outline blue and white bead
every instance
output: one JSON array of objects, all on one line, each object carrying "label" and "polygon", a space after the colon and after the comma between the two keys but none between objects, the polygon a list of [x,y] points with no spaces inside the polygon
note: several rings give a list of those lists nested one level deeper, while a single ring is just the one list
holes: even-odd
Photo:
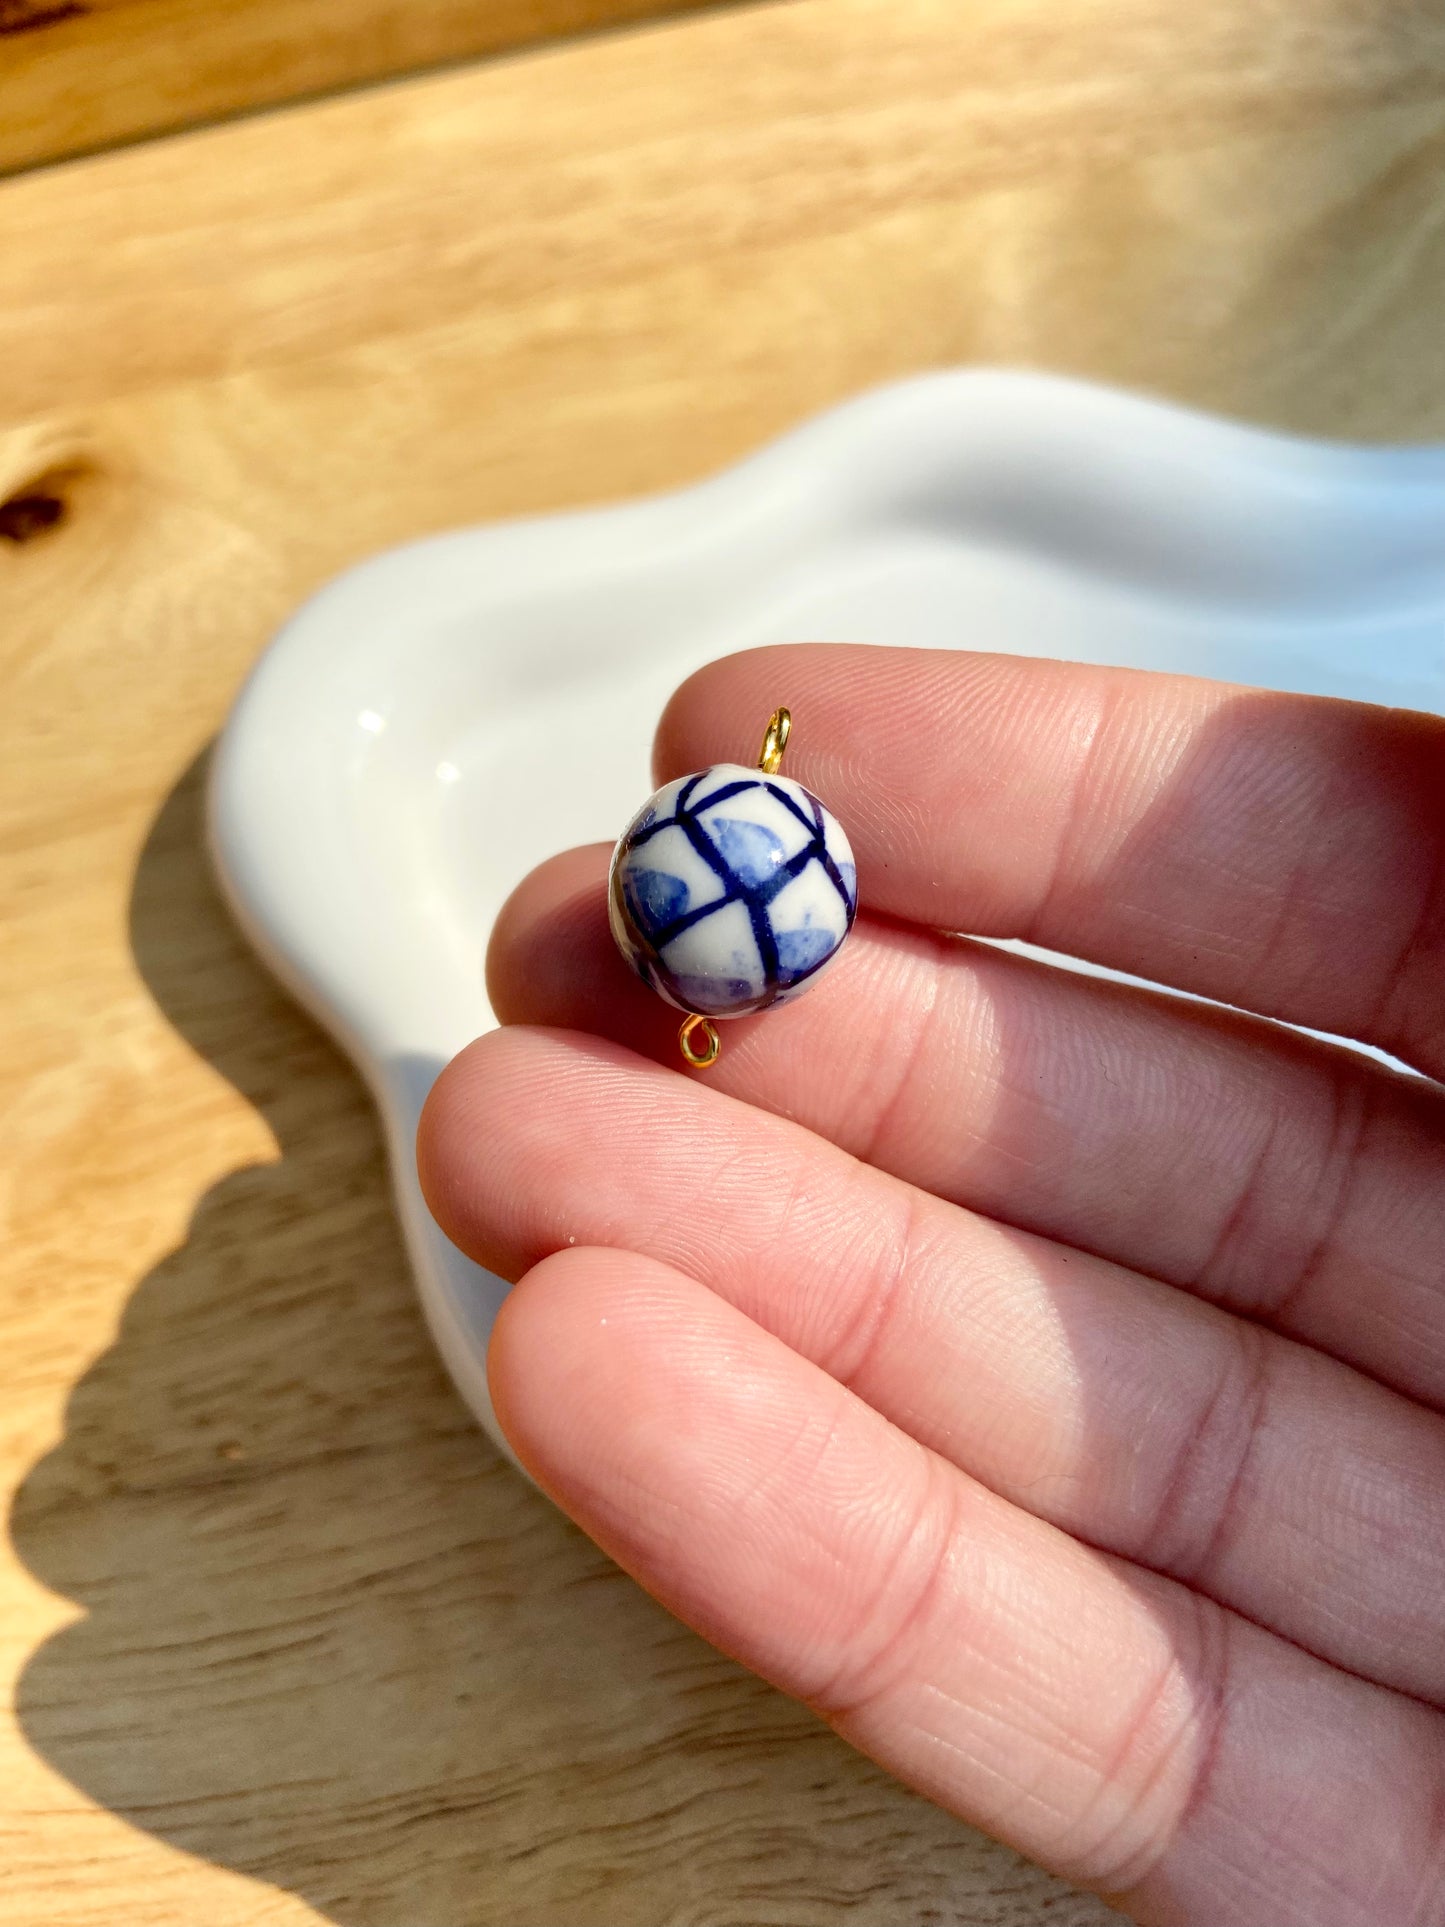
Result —
[{"label": "blue and white bead", "polygon": [[856,868],[848,838],[835,817],[802,784],[737,764],[720,764],[665,785],[651,797],[624,831],[612,859],[609,892],[610,927],[623,954],[651,987],[680,1010],[710,1017],[734,1017],[759,1011],[801,993],[836,956],[857,913]]}]

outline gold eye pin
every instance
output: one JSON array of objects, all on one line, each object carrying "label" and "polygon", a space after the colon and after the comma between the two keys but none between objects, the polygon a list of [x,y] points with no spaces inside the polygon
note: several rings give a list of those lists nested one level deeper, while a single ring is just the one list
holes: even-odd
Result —
[{"label": "gold eye pin", "polygon": [[773,712],[765,729],[758,759],[758,768],[770,776],[778,774],[791,732],[792,725],[791,712],[785,707],[781,707]]}]

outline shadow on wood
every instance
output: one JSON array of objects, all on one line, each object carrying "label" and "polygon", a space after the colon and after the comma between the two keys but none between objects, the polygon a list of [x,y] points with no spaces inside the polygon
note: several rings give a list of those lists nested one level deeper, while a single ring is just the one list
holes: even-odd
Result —
[{"label": "shadow on wood", "polygon": [[[92,1798],[185,1851],[290,1891],[344,1927],[736,1919],[783,1907],[792,1921],[954,1917],[943,1896],[967,1895],[968,1919],[1018,1918],[1030,1895],[1059,1898],[1055,1883],[903,1792],[801,1711],[714,1653],[659,1610],[502,1462],[445,1383],[418,1315],[391,1206],[380,1131],[352,1070],[254,962],[215,896],[201,844],[202,770],[193,765],[160,811],[138,865],[131,906],[131,944],[149,988],[173,1025],[267,1118],[280,1146],[276,1162],[232,1172],[198,1201],[186,1241],[138,1284],[114,1341],[73,1389],[63,1441],[25,1479],[9,1523],[29,1568],[85,1611],[29,1660],[19,1707],[29,1743]],[[991,1889],[999,1914],[975,1911]]]}]

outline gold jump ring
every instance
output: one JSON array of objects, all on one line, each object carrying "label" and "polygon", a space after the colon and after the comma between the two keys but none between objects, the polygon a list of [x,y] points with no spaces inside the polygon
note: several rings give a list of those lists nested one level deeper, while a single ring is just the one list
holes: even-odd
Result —
[{"label": "gold jump ring", "polygon": [[[711,1018],[693,1013],[685,1019],[679,1030],[679,1045],[683,1058],[692,1068],[709,1069],[718,1059],[721,1048],[721,1037]],[[694,1038],[700,1032],[704,1042],[700,1050],[694,1048]]]}]

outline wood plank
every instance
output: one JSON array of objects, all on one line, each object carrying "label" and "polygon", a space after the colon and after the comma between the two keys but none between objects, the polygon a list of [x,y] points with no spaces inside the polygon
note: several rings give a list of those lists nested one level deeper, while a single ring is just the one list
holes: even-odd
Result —
[{"label": "wood plank", "polygon": [[7,1920],[28,1927],[327,1921],[358,1927],[701,1921],[1093,1923],[1105,1912],[921,1804],[667,1620],[499,1464],[440,1379],[412,1304],[371,1110],[352,1072],[272,988],[216,907],[199,842],[196,762],[268,633],[324,577],[379,545],[475,518],[610,498],[695,477],[866,382],[959,360],[1019,360],[1090,373],[1308,431],[1417,436],[1445,431],[1445,16],[1438,7],[1386,14],[1365,0],[976,0],[792,0],[405,84],[16,179],[0,187],[0,1164],[9,1175],[0,1342],[0,1478],[14,1498],[0,1565],[0,1853]]},{"label": "wood plank", "polygon": [[0,174],[272,105],[565,36],[698,9],[717,0],[415,0],[0,0]]}]

